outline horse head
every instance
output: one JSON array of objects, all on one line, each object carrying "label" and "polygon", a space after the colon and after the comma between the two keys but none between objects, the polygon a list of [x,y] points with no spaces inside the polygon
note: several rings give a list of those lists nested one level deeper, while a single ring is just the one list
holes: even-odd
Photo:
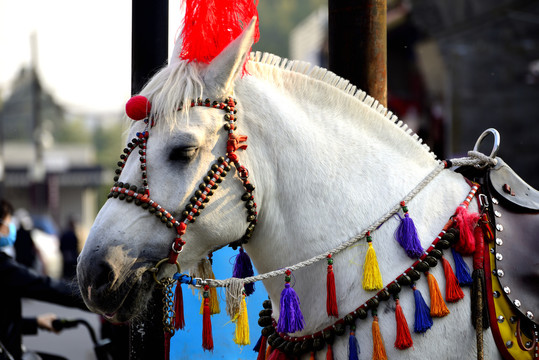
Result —
[{"label": "horse head", "polygon": [[[237,175],[234,168],[239,163],[227,158],[228,163],[223,165],[225,155],[243,147],[244,138],[238,135],[231,144],[224,126],[229,125],[230,109],[227,97],[232,95],[234,82],[240,77],[253,40],[255,18],[239,36],[208,64],[179,60],[179,40],[171,60],[147,85],[141,92],[152,104],[146,121],[135,121],[129,131],[129,139],[133,138],[124,152],[120,173],[108,200],[99,213],[79,258],[77,272],[83,298],[90,309],[116,321],[124,321],[130,319],[144,308],[155,283],[151,271],[160,260],[180,251],[177,261],[182,270],[186,271],[212,251],[242,238],[251,224],[246,221],[247,214],[245,204],[239,200],[246,192],[246,169],[240,168]],[[169,277],[178,269],[173,262],[160,268],[160,277]],[[200,98],[215,100],[218,105],[189,106]],[[228,171],[230,180],[221,182]],[[193,207],[198,210],[190,217]],[[203,209],[203,216],[196,216]]]}]

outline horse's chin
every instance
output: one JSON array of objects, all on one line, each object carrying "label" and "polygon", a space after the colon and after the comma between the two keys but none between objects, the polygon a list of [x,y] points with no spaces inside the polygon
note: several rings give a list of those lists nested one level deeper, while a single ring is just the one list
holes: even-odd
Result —
[{"label": "horse's chin", "polygon": [[130,321],[137,317],[142,315],[152,294],[154,282],[150,274],[146,274],[133,283],[129,288],[123,287],[122,291],[109,292],[104,298],[95,298],[91,296],[89,299],[84,296],[84,301],[90,310],[101,315],[110,322],[115,323],[122,323]]}]

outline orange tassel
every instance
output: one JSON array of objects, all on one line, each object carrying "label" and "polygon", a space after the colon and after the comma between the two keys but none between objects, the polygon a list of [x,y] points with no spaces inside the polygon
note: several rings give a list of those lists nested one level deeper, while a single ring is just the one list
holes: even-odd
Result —
[{"label": "orange tassel", "polygon": [[327,292],[326,307],[328,316],[338,317],[338,309],[336,297],[335,281],[333,269],[333,260],[330,253],[327,256],[328,267],[327,268]]},{"label": "orange tassel", "polygon": [[442,296],[437,282],[434,276],[430,272],[426,272],[427,274],[429,290],[431,303],[430,304],[430,315],[433,317],[443,317],[449,314],[450,312],[445,303]]},{"label": "orange tassel", "polygon": [[395,342],[394,346],[399,349],[402,350],[409,348],[413,346],[413,342],[408,325],[401,306],[398,297],[395,299],[396,303],[396,309],[395,313],[397,328],[397,333]]},{"label": "orange tassel", "polygon": [[315,352],[311,352],[310,355],[309,360],[315,360]]},{"label": "orange tassel", "polygon": [[444,271],[446,283],[446,302],[456,302],[464,297],[464,294],[459,284],[458,280],[453,271],[449,262],[442,256],[442,263]]},{"label": "orange tassel", "polygon": [[378,318],[375,314],[373,317],[372,329],[373,341],[373,353],[372,360],[387,360],[387,357],[384,344],[383,339],[381,335],[378,320]]},{"label": "orange tassel", "polygon": [[272,350],[272,346],[268,344],[266,349],[265,358],[264,358],[265,360],[269,359],[269,357],[273,349]]},{"label": "orange tassel", "polygon": [[214,345],[213,343],[211,319],[209,286],[205,284],[203,295],[203,331],[202,338],[203,336],[203,341],[202,345],[204,350],[213,351]]}]

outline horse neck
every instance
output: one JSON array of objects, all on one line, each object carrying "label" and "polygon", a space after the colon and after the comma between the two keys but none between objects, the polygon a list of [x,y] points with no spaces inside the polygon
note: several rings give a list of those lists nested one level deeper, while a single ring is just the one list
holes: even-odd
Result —
[{"label": "horse neck", "polygon": [[[245,79],[236,91],[243,108],[245,125],[240,124],[249,135],[249,150],[245,152],[246,161],[256,184],[259,207],[259,225],[251,242],[246,246],[259,273],[287,267],[328,251],[360,233],[406,196],[437,164],[433,157],[419,142],[378,112],[350,95],[346,95],[326,83],[310,79],[303,75],[272,71],[271,82],[258,79],[255,75]],[[319,317],[325,297],[325,264],[320,263],[294,273],[297,290],[310,317]],[[335,260],[342,264],[362,264],[366,247],[363,242],[358,251],[345,251],[341,259]],[[280,277],[264,281],[271,298],[277,302],[284,283]],[[361,288],[359,277],[361,270],[358,266],[357,273],[345,274],[336,270],[337,281]],[[386,237],[391,237],[396,225],[392,224],[376,231]],[[426,199],[439,191],[432,187],[421,196]],[[394,262],[391,250],[385,259],[382,253],[381,261]],[[362,289],[356,290],[356,294],[365,298]]]}]

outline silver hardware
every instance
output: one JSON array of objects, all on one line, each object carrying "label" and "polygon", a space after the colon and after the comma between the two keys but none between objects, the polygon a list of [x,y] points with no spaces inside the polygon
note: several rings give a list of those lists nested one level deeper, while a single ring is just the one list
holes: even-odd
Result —
[{"label": "silver hardware", "polygon": [[511,292],[510,288],[507,286],[506,285],[503,289],[503,290],[506,294],[510,294]]},{"label": "silver hardware", "polygon": [[496,243],[498,246],[502,246],[503,244],[503,240],[499,238],[496,238]]},{"label": "silver hardware", "polygon": [[513,302],[516,307],[519,308],[520,308],[521,304],[521,302],[517,299],[516,298]]},{"label": "silver hardware", "polygon": [[483,210],[488,209],[489,205],[488,198],[485,194],[479,194],[478,198],[479,200],[480,205]]},{"label": "silver hardware", "polygon": [[497,230],[501,232],[504,230],[502,229],[504,229],[502,224],[497,224],[496,227]]},{"label": "silver hardware", "polygon": [[493,297],[495,298],[499,298],[500,296],[500,292],[498,291],[494,291],[493,293]]},{"label": "silver hardware", "polygon": [[527,317],[531,320],[535,319],[534,318],[534,314],[530,311],[527,311],[526,314]]},{"label": "silver hardware", "polygon": [[497,319],[498,323],[503,323],[505,319],[504,316],[500,315]]},{"label": "silver hardware", "polygon": [[492,134],[494,138],[494,141],[490,156],[489,154],[489,157],[494,159],[499,149],[500,141],[500,136],[499,132],[495,129],[493,128],[489,128],[482,133],[477,140],[474,146],[473,151],[478,151],[479,146],[483,140],[487,135]]},{"label": "silver hardware", "polygon": [[498,211],[496,210],[494,213],[497,218],[498,216],[498,218],[502,216],[502,214]]},{"label": "silver hardware", "polygon": [[503,277],[505,275],[503,270],[502,269],[498,269],[496,272],[496,275],[499,277]]},{"label": "silver hardware", "polygon": [[510,322],[513,324],[515,324],[518,320],[516,316],[511,316],[510,318]]},{"label": "silver hardware", "polygon": [[503,255],[500,253],[496,253],[495,258],[496,256],[496,260],[501,261],[503,260]]},{"label": "silver hardware", "polygon": [[495,249],[493,248],[491,248],[490,251],[493,255],[495,253]]},{"label": "silver hardware", "polygon": [[513,346],[513,342],[510,340],[506,342],[506,346],[507,348],[511,348]]},{"label": "silver hardware", "polygon": [[498,205],[499,203],[499,201],[495,198],[494,197],[492,198],[491,199],[493,203],[493,204]]}]

